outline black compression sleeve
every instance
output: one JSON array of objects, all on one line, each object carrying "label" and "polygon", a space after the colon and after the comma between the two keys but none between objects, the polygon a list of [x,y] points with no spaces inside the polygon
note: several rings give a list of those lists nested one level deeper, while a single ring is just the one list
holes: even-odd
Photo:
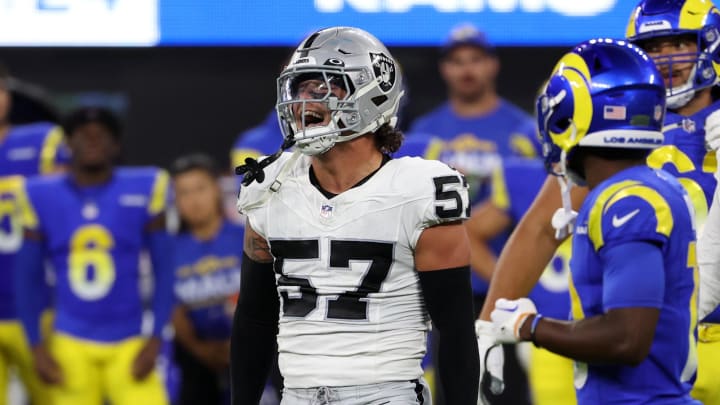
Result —
[{"label": "black compression sleeve", "polygon": [[255,262],[244,253],[241,266],[241,287],[239,299],[234,316],[231,341],[231,393],[233,405],[254,405],[259,403],[274,357],[278,330],[279,303],[272,263],[263,263]]},{"label": "black compression sleeve", "polygon": [[474,328],[474,317],[469,265],[458,268],[418,272],[426,307],[430,315],[439,338],[439,371],[446,403],[456,405],[476,405],[478,398],[479,372],[479,360],[477,343]]}]

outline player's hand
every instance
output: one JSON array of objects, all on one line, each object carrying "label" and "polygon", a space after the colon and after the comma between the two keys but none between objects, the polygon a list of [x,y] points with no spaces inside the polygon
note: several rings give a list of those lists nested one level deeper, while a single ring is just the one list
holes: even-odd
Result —
[{"label": "player's hand", "polygon": [[710,150],[716,151],[720,150],[720,110],[717,110],[707,116],[705,123],[705,139],[706,147]]},{"label": "player's hand", "polygon": [[478,405],[489,405],[490,403],[482,392],[483,382],[486,376],[490,379],[490,389],[493,394],[498,395],[504,391],[504,378],[503,374],[504,362],[504,352],[497,331],[492,322],[481,320],[477,320],[475,324],[480,360],[480,371],[479,392]]},{"label": "player's hand", "polygon": [[161,340],[156,337],[148,339],[148,340],[135,358],[132,367],[132,374],[135,380],[140,381],[147,377],[154,368],[156,360],[161,348]]},{"label": "player's hand", "polygon": [[491,314],[491,318],[494,325],[498,330],[501,335],[505,338],[516,342],[521,340],[520,335],[520,328],[529,316],[537,313],[537,310],[533,302],[527,298],[522,298],[515,300],[511,300],[500,298],[495,302],[495,308]]},{"label": "player's hand", "polygon": [[33,359],[35,368],[42,380],[47,384],[56,385],[63,383],[63,375],[60,367],[44,345],[40,344],[32,348]]}]

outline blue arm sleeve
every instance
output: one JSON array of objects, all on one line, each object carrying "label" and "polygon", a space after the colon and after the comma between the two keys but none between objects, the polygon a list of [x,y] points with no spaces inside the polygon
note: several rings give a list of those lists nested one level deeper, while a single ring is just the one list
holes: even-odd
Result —
[{"label": "blue arm sleeve", "polygon": [[154,323],[152,335],[156,337],[161,337],[164,326],[168,323],[172,310],[174,302],[173,287],[173,245],[171,236],[166,231],[153,231],[147,235],[148,249],[150,254],[154,276],[154,290],[152,306],[154,318]]},{"label": "blue arm sleeve", "polygon": [[617,308],[636,307],[648,307],[661,308],[663,304],[665,281],[665,273],[663,256],[660,247],[650,242],[630,242],[609,246],[598,251],[603,265],[603,307],[605,311]]},{"label": "blue arm sleeve", "polygon": [[43,294],[37,292],[43,291],[45,282],[43,261],[44,253],[43,242],[30,239],[25,239],[21,248],[16,257],[14,272],[15,301],[19,317],[31,346],[36,346],[41,340],[40,329],[40,320],[44,305]]}]

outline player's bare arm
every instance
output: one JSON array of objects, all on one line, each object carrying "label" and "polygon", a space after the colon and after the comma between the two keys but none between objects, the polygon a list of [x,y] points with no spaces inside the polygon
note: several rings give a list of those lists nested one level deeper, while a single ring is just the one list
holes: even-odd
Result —
[{"label": "player's bare arm", "polygon": [[482,278],[489,281],[491,277],[496,264],[497,258],[488,245],[489,241],[511,226],[512,221],[508,214],[490,201],[486,201],[477,208],[473,210],[471,217],[465,224],[471,248],[471,268]]},{"label": "player's bare arm", "polygon": [[249,221],[246,221],[244,240],[244,251],[250,259],[259,263],[268,263],[273,261],[268,242],[260,235],[255,231],[253,229]]},{"label": "player's bare arm", "polygon": [[449,224],[439,225],[428,228],[423,231],[416,245],[415,258],[415,265],[417,270],[421,272],[428,271],[432,271],[455,268],[469,265],[470,255],[470,244],[464,227],[461,222],[455,222]]},{"label": "player's bare arm", "polygon": [[[604,363],[634,365],[641,363],[647,356],[650,350],[660,312],[658,308],[633,307],[629,308],[612,309],[603,315],[589,318],[574,322],[569,322],[543,318],[537,325],[534,335],[534,340],[536,344],[558,354],[584,362],[593,363]],[[531,315],[520,330],[520,337],[524,340],[532,340],[531,331],[532,322],[535,316]]]},{"label": "player's bare arm", "polygon": [[[539,279],[543,271],[562,241],[555,238],[555,231],[550,223],[556,210],[562,206],[559,186],[554,176],[549,176],[532,205],[517,226],[508,240],[497,262],[480,318],[488,321],[495,302],[499,297],[514,298],[527,296]],[[573,209],[578,209],[587,194],[587,188],[574,186],[570,192]]]}]

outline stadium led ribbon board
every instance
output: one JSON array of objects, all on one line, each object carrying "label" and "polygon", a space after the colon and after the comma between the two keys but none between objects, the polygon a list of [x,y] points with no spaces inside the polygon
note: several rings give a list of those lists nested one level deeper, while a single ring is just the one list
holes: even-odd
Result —
[{"label": "stadium led ribbon board", "polygon": [[495,44],[512,46],[533,45],[571,45],[595,36],[621,37],[634,2],[615,0],[580,1],[576,0],[206,0],[0,0],[0,46],[145,46],[168,45],[266,45],[293,46],[308,33],[327,26],[348,25],[366,29],[391,45],[439,45],[444,41],[451,28],[459,23],[470,22],[479,26]]},{"label": "stadium led ribbon board", "polygon": [[0,46],[151,46],[159,43],[158,8],[158,0],[0,0]]}]

